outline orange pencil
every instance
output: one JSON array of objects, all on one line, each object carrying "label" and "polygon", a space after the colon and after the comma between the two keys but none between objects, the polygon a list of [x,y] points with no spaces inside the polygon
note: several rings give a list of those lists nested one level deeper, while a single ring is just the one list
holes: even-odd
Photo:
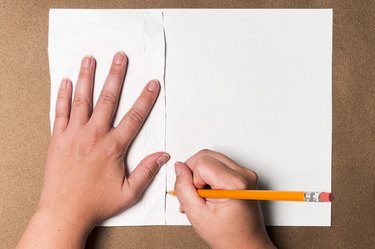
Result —
[{"label": "orange pencil", "polygon": [[[316,202],[329,202],[333,201],[333,195],[328,192],[313,192],[291,191],[284,191],[262,190],[227,190],[205,189],[198,189],[197,192],[200,197],[205,198],[214,198],[231,199],[254,200],[282,201],[293,201]],[[170,191],[166,193],[176,196],[175,191]]]}]

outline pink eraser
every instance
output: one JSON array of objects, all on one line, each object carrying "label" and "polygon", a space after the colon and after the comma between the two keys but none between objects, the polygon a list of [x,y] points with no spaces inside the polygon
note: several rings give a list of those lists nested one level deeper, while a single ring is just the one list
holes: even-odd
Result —
[{"label": "pink eraser", "polygon": [[333,194],[331,193],[326,192],[322,192],[319,197],[321,202],[332,202],[333,200]]}]

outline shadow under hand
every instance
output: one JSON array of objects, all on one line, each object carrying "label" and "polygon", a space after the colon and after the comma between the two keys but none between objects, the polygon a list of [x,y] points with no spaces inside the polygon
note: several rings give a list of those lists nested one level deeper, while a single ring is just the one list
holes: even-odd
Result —
[{"label": "shadow under hand", "polygon": [[91,232],[88,237],[86,242],[85,249],[97,249],[102,248],[99,243],[100,239],[104,236],[104,232],[105,228],[101,227],[95,227]]}]

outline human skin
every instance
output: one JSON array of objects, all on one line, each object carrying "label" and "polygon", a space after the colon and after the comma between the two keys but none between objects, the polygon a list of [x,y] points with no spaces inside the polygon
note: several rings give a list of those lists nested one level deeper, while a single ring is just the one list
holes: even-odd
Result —
[{"label": "human skin", "polygon": [[[128,148],[150,112],[160,90],[159,82],[153,80],[148,83],[136,101],[117,127],[112,127],[127,66],[127,59],[125,53],[119,52],[114,57],[109,73],[98,101],[94,109],[92,97],[95,61],[92,57],[85,57],[82,61],[74,96],[72,96],[73,88],[70,80],[64,78],[59,89],[55,112],[56,116],[46,162],[43,188],[37,209],[30,221],[17,246],[18,249],[35,248],[84,248],[87,237],[95,225],[112,216],[127,209],[135,203],[161,167],[170,158],[166,152],[158,152],[147,156],[130,175],[126,174],[125,156]],[[230,159],[220,153],[207,150],[203,150],[190,158],[184,163],[176,163],[176,190],[178,199],[197,233],[213,248],[273,248],[264,227],[260,211],[256,202],[233,200],[224,200],[202,199],[197,194],[196,189],[208,185],[213,188],[232,189],[256,188],[256,174],[240,166]]]},{"label": "human skin", "polygon": [[95,60],[91,57],[85,57],[82,61],[74,96],[72,101],[73,88],[71,81],[67,79],[62,80],[59,90],[55,111],[56,115],[46,163],[43,188],[38,206],[16,248],[84,248],[85,242],[89,233],[96,224],[132,206],[137,200],[156,174],[161,166],[169,159],[169,155],[164,152],[158,152],[145,157],[130,175],[126,175],[124,159],[127,150],[131,142],[138,132],[157,98],[160,88],[159,82],[153,80],[149,82],[131,108],[123,118],[117,127],[112,127],[127,66],[127,56],[119,51],[114,57],[111,67],[98,101],[94,109],[92,97],[95,66]]},{"label": "human skin", "polygon": [[180,162],[176,162],[175,166],[176,176],[175,191],[180,204],[180,210],[186,214],[194,229],[212,248],[216,249],[235,248],[239,249],[244,248],[275,248],[268,236],[263,221],[262,214],[257,201],[200,198],[197,193],[196,189],[209,187],[213,189],[256,189],[257,185],[257,177],[256,173],[239,165],[231,159],[220,153],[209,150],[202,150],[188,159],[185,163]]}]

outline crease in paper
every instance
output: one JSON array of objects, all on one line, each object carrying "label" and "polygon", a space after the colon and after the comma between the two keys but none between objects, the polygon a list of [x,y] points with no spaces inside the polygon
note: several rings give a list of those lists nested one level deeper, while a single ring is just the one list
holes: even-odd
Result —
[{"label": "crease in paper", "polygon": [[[149,117],[153,122],[146,122],[143,128],[145,132],[144,142],[147,154],[165,149],[165,118],[164,120],[165,112],[165,99],[164,95],[165,93],[164,89],[165,85],[164,80],[165,56],[165,44],[163,20],[163,16],[161,11],[143,12],[143,19],[144,55],[145,53],[144,62],[145,67],[144,69],[145,81],[148,81],[152,79],[157,79],[159,82],[161,87],[157,102],[154,106]],[[147,217],[153,217],[155,208],[164,210],[165,201],[163,196],[156,200],[154,199],[149,200],[145,198],[143,204],[146,205],[145,209],[149,210],[147,213]],[[166,178],[166,170],[162,167],[157,176],[161,178]],[[159,190],[166,192],[165,185],[164,183],[164,190],[161,185]]]}]

